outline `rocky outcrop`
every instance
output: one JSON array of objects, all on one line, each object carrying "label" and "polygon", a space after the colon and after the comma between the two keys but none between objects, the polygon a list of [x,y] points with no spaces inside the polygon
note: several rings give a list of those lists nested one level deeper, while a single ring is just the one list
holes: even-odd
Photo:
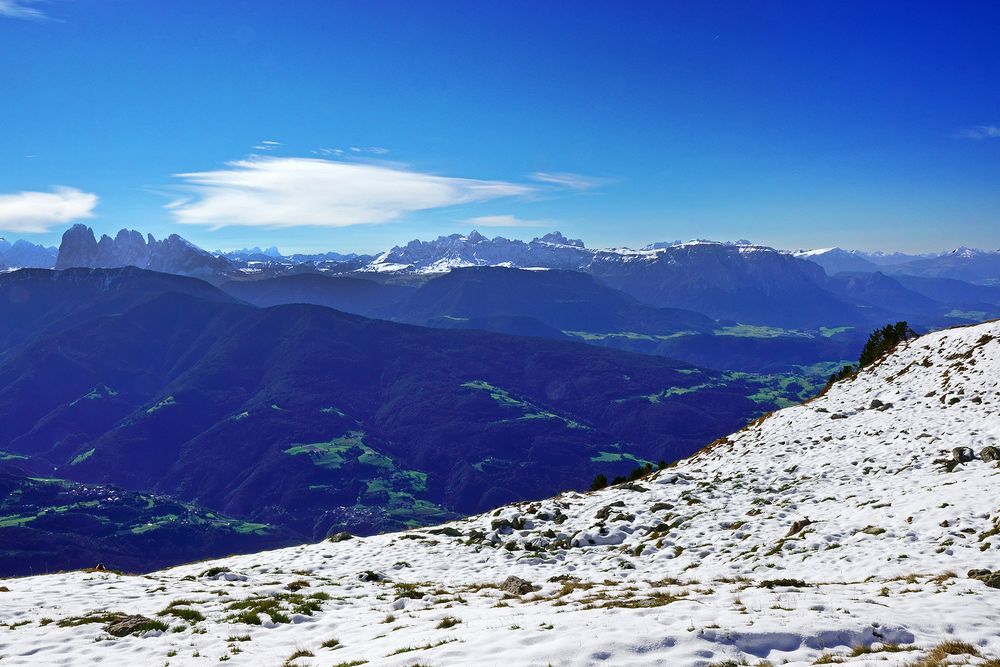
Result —
[{"label": "rocky outcrop", "polygon": [[98,260],[98,244],[92,229],[83,224],[76,224],[63,234],[55,267],[58,270],[77,267],[96,268]]},{"label": "rocky outcrop", "polygon": [[177,235],[172,235],[158,242],[151,234],[144,238],[138,231],[122,229],[112,238],[106,235],[97,240],[92,229],[78,223],[64,233],[54,267],[59,270],[76,267],[93,268],[116,268],[131,266],[167,273],[197,277],[208,280],[220,279],[228,276],[235,271],[232,262],[224,257],[217,257],[199,248]]}]

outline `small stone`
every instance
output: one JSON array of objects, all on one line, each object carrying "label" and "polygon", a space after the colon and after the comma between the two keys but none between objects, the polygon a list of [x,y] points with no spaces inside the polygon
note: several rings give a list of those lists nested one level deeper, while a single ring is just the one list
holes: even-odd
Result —
[{"label": "small stone", "polygon": [[952,450],[953,460],[963,463],[972,461],[975,457],[973,450],[968,447],[957,447]]},{"label": "small stone", "polygon": [[597,519],[602,520],[609,518],[611,512],[614,507],[624,507],[625,503],[622,501],[616,501],[604,507],[598,511],[595,515]]},{"label": "small stone", "polygon": [[794,521],[785,537],[794,535],[800,532],[812,523],[811,519],[805,518],[801,520]]},{"label": "small stone", "polygon": [[496,519],[491,522],[491,529],[495,531],[501,531],[509,529],[512,529],[512,523],[507,519]]},{"label": "small stone", "polygon": [[982,461],[987,462],[1000,460],[1000,448],[990,445],[992,446],[987,446],[980,450],[980,457]]},{"label": "small stone", "polygon": [[333,543],[337,543],[349,540],[355,537],[350,533],[345,531],[341,531],[329,536],[326,540]]},{"label": "small stone", "polygon": [[141,615],[129,615],[118,619],[105,626],[105,630],[110,634],[116,637],[123,637],[128,635],[137,634],[150,630],[156,630],[165,627],[162,623]]},{"label": "small stone", "polygon": [[518,596],[533,592],[535,589],[533,585],[525,579],[511,575],[504,582],[500,584],[498,588],[502,591]]}]

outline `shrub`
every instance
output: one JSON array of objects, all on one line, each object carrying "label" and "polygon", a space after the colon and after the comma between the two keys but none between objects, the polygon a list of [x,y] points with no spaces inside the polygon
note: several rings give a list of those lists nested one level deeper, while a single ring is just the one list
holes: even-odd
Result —
[{"label": "shrub", "polygon": [[894,324],[888,324],[883,327],[872,332],[862,350],[857,364],[844,366],[841,370],[831,375],[828,381],[828,386],[837,381],[854,376],[859,371],[871,365],[887,354],[893,351],[900,343],[916,337],[916,332],[910,327],[906,321],[899,321]]}]

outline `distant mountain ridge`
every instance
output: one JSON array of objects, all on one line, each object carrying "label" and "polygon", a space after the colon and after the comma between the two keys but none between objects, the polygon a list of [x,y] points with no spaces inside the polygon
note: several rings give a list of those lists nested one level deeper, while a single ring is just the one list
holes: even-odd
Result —
[{"label": "distant mountain ridge", "polygon": [[[97,239],[90,228],[77,224],[64,234],[55,267],[135,267],[196,277],[218,284],[232,282],[230,290],[259,305],[305,301],[369,315],[392,300],[357,282],[356,296],[346,300],[345,282],[338,296],[327,294],[335,284],[313,279],[255,284],[249,282],[309,274],[357,278],[413,289],[454,269],[501,267],[530,270],[560,270],[590,274],[599,284],[618,290],[648,306],[693,311],[724,322],[814,330],[820,327],[871,327],[895,315],[915,314],[925,326],[933,327],[994,317],[998,304],[990,295],[975,288],[1000,285],[1000,253],[966,248],[928,256],[860,252],[834,248],[788,252],[742,240],[734,242],[695,241],[652,243],[639,250],[627,248],[594,249],[557,231],[525,241],[497,236],[490,239],[477,231],[440,237],[429,241],[415,240],[374,256],[336,253],[282,255],[276,246],[247,248],[222,254],[206,252],[175,234],[160,241],[130,229]],[[524,330],[554,336],[553,324],[520,312],[494,312],[466,317],[510,331]],[[900,283],[903,277],[926,279],[918,290]],[[437,319],[434,324],[451,328],[462,323]],[[930,280],[962,281],[932,287]],[[853,274],[853,279],[840,279],[840,274]],[[374,299],[364,303],[363,291]],[[858,274],[873,276],[859,281]]]},{"label": "distant mountain ridge", "polygon": [[17,240],[12,244],[4,238],[0,237],[0,270],[7,270],[21,268],[53,268],[58,252],[57,248],[44,246],[31,243],[22,239]]},{"label": "distant mountain ridge", "polygon": [[383,253],[361,270],[368,272],[392,272],[441,273],[453,268],[475,266],[510,266],[518,268],[552,268],[580,270],[586,267],[595,252],[586,248],[581,240],[567,238],[557,231],[526,242],[498,236],[490,239],[474,230],[467,235],[455,234],[439,237],[432,241],[413,240],[404,246],[397,246]]},{"label": "distant mountain ridge", "polygon": [[[335,252],[282,254],[276,246],[245,248],[239,250],[207,252],[175,234],[160,241],[133,230],[120,230],[114,238],[104,235],[98,240],[90,228],[79,224],[66,231],[55,262],[52,249],[20,241],[12,245],[0,239],[0,267],[67,268],[71,267],[110,268],[129,265],[219,281],[236,277],[265,277],[305,271],[394,275],[437,275],[455,268],[481,266],[574,270],[600,274],[610,265],[625,264],[638,267],[664,259],[672,263],[685,248],[701,246],[783,254],[821,266],[827,274],[883,271],[888,274],[955,279],[975,284],[1000,284],[1000,252],[961,247],[949,252],[916,254],[855,251],[837,247],[808,250],[785,251],[745,241],[721,242],[702,240],[647,243],[642,249],[619,248],[591,249],[578,239],[572,239],[556,231],[525,241],[498,236],[490,238],[474,230],[466,234],[454,234],[427,241],[415,240],[373,256]],[[13,262],[8,256],[14,248],[19,259]]]},{"label": "distant mountain ridge", "polygon": [[128,266],[175,274],[199,277],[211,280],[220,278],[234,272],[236,268],[225,258],[217,257],[201,249],[175,234],[158,241],[150,234],[145,238],[138,231],[121,229],[113,239],[105,234],[97,241],[92,229],[83,224],[76,224],[64,233],[55,265],[56,270],[71,268],[116,268]]}]

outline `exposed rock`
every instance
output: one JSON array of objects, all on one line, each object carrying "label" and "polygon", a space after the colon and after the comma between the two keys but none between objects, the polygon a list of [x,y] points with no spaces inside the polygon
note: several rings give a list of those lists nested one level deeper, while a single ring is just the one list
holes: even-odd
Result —
[{"label": "exposed rock", "polygon": [[622,501],[616,501],[606,506],[599,510],[596,514],[596,518],[601,520],[609,518],[611,512],[614,507],[624,507],[625,503]]},{"label": "exposed rock", "polygon": [[128,635],[137,634],[152,630],[162,630],[166,627],[164,623],[141,615],[129,615],[116,619],[105,626],[105,630],[110,634],[116,637],[123,637]]},{"label": "exposed rock", "polygon": [[357,575],[358,579],[363,582],[377,582],[381,581],[385,578],[378,573],[370,570],[366,570],[361,572]]},{"label": "exposed rock", "polygon": [[521,517],[516,517],[511,519],[502,518],[493,520],[491,523],[491,529],[493,530],[500,531],[509,529],[514,530],[520,530],[524,528],[525,520]]},{"label": "exposed rock", "polygon": [[974,452],[970,447],[957,447],[952,450],[953,460],[962,463],[973,461],[975,457]]},{"label": "exposed rock", "polygon": [[98,246],[92,229],[82,224],[75,224],[63,234],[55,267],[58,270],[75,267],[97,268]]},{"label": "exposed rock", "polygon": [[1000,460],[1000,448],[991,445],[985,447],[980,450],[980,457],[982,461],[987,462]]},{"label": "exposed rock", "polygon": [[535,591],[534,586],[528,581],[516,576],[511,575],[498,586],[500,590],[511,594],[520,596]]},{"label": "exposed rock", "polygon": [[352,534],[346,531],[341,531],[329,536],[326,541],[330,542],[337,543],[349,540],[355,538]]},{"label": "exposed rock", "polygon": [[91,228],[78,223],[64,233],[54,268],[61,270],[74,267],[95,268],[118,268],[129,266],[169,273],[193,276],[208,279],[223,277],[233,271],[234,267],[228,259],[214,256],[176,235],[172,235],[159,242],[151,234],[145,238],[135,230],[120,230],[114,238],[104,235],[97,241]]},{"label": "exposed rock", "polygon": [[800,532],[805,528],[813,523],[808,517],[803,519],[799,520],[793,522],[789,530],[785,537],[794,535]]},{"label": "exposed rock", "polygon": [[459,530],[453,527],[449,526],[445,526],[445,527],[434,529],[427,531],[432,534],[438,535],[442,535],[452,537],[462,537],[463,533]]},{"label": "exposed rock", "polygon": [[989,587],[996,588],[1000,588],[1000,570],[996,571],[991,571],[987,569],[975,569],[967,571],[968,577],[979,580],[986,584]]},{"label": "exposed rock", "polygon": [[619,484],[619,488],[626,490],[637,492],[647,492],[650,490],[648,488],[633,482],[627,482],[620,485]]}]

